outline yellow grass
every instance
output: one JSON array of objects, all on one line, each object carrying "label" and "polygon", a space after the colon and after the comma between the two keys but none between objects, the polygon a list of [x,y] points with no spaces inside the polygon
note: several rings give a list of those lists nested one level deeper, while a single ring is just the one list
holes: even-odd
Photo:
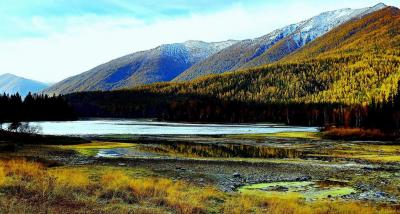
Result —
[{"label": "yellow grass", "polygon": [[93,142],[84,144],[72,145],[60,146],[61,148],[70,149],[104,149],[123,148],[127,148],[135,146],[137,144],[127,143],[110,142],[106,142],[94,141]]},{"label": "yellow grass", "polygon": [[379,208],[351,202],[333,202],[325,201],[310,203],[290,195],[286,198],[267,197],[259,194],[224,193],[212,187],[200,187],[181,181],[175,181],[164,178],[139,178],[133,177],[124,171],[116,170],[107,170],[94,174],[90,174],[81,169],[71,168],[58,168],[50,170],[37,163],[20,160],[0,161],[0,213],[164,213],[168,212],[185,214],[198,213],[254,213],[299,214],[307,213],[316,214],[338,214],[342,213],[351,214],[361,213],[366,214],[385,213],[389,214],[398,212],[393,208]]},{"label": "yellow grass", "polygon": [[49,176],[53,177],[55,180],[56,186],[62,187],[64,189],[74,189],[78,190],[79,189],[85,189],[89,186],[90,182],[87,173],[85,173],[79,170],[69,169],[61,169],[57,170],[49,171]]},{"label": "yellow grass", "polygon": [[309,156],[341,158],[359,159],[374,162],[383,163],[396,162],[400,162],[400,145],[386,145],[372,144],[362,143],[364,144],[344,145],[338,145],[331,149],[326,150],[321,152],[323,154],[310,154]]},{"label": "yellow grass", "polygon": [[6,180],[6,175],[4,171],[4,167],[2,166],[0,166],[0,186],[4,184]]},{"label": "yellow grass", "polygon": [[288,138],[307,139],[321,139],[320,133],[314,132],[281,132],[277,133],[257,134],[244,134],[234,135],[230,135],[227,137],[236,138],[244,138],[261,139],[270,137],[277,138]]}]

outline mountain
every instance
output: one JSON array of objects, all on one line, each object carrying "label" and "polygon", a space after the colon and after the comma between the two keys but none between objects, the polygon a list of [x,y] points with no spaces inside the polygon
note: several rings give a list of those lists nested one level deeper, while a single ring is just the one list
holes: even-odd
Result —
[{"label": "mountain", "polygon": [[372,7],[357,9],[344,9],[326,12],[307,20],[281,28],[261,37],[250,40],[209,43],[197,41],[190,41],[183,43],[163,45],[151,50],[134,53],[104,64],[82,74],[64,80],[45,90],[44,93],[53,94],[63,94],[82,91],[104,91],[127,88],[159,82],[176,82],[189,80],[209,74],[218,74],[230,71],[246,69],[276,62],[296,51],[335,28],[351,20],[357,20],[387,6],[383,4],[379,4]]},{"label": "mountain", "polygon": [[201,77],[191,81],[162,83],[147,85],[126,90],[102,92],[84,92],[66,95],[67,100],[79,114],[88,117],[114,117],[157,118],[167,120],[190,121],[220,121],[241,122],[270,121],[301,125],[316,125],[337,124],[347,127],[381,128],[391,130],[399,128],[400,90],[400,9],[392,7],[388,7],[358,19],[354,19],[334,29],[295,52],[274,63],[251,69]]},{"label": "mountain", "polygon": [[62,94],[80,91],[111,90],[137,86],[157,82],[164,82],[172,80],[182,72],[197,63],[205,59],[211,55],[237,42],[229,39],[229,41],[210,43],[199,41],[188,41],[184,43],[169,44],[160,46],[151,50],[138,52],[116,59],[92,69],[84,73],[69,78],[60,82],[45,90],[44,93],[51,93]]},{"label": "mountain", "polygon": [[[295,52],[283,58],[277,62],[256,68],[216,75],[210,75],[186,82],[153,84],[134,88],[128,91],[101,93],[94,94],[88,93],[79,94],[79,100],[85,100],[93,105],[97,105],[90,97],[97,97],[100,106],[117,100],[123,109],[123,96],[130,96],[129,93],[142,95],[147,94],[157,94],[160,102],[164,96],[172,103],[180,101],[173,98],[177,94],[190,96],[194,95],[250,103],[270,103],[274,104],[301,103],[308,103],[325,104],[330,103],[349,104],[363,104],[380,103],[389,101],[399,93],[400,69],[400,9],[393,7],[388,7],[365,16],[359,19],[354,19],[334,29]],[[190,105],[190,101],[184,105]],[[80,104],[85,106],[90,104]]]},{"label": "mountain", "polygon": [[360,19],[354,19],[334,29],[295,52],[274,63],[261,67],[218,75],[203,77],[187,83],[179,83],[160,86],[148,86],[147,88],[154,91],[195,94],[248,102],[279,103],[327,103],[364,104],[388,101],[398,94],[400,75],[400,9],[393,7],[388,7],[365,16]]},{"label": "mountain", "polygon": [[386,7],[383,3],[371,7],[359,9],[343,9],[326,12],[307,20],[274,31],[262,37],[251,40],[245,40],[237,43],[213,55],[207,59],[193,66],[174,79],[174,81],[185,81],[209,74],[217,74],[229,71],[259,66],[269,63],[274,62],[295,51],[312,41],[328,32],[334,28],[354,18],[358,18]]},{"label": "mountain", "polygon": [[21,96],[25,96],[26,95],[30,92],[35,93],[39,92],[48,87],[48,84],[43,83],[36,81],[24,78],[11,74],[2,74],[4,75],[0,75],[0,93],[14,94],[18,92]]}]

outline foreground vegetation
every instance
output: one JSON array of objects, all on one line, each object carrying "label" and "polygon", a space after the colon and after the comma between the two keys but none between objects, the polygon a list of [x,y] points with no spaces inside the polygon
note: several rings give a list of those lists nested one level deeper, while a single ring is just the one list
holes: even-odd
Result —
[{"label": "foreground vegetation", "polygon": [[0,160],[0,213],[74,213],[78,212],[93,213],[173,213],[322,213],[395,213],[399,211],[395,207],[381,206],[375,206],[353,202],[340,202],[323,201],[308,203],[291,195],[285,198],[268,197],[264,195],[235,193],[231,194],[221,192],[211,187],[201,187],[185,182],[156,177],[138,178],[130,175],[129,169],[94,168],[90,170],[78,167],[63,167],[49,168],[40,163],[27,161],[21,159],[13,160]]}]

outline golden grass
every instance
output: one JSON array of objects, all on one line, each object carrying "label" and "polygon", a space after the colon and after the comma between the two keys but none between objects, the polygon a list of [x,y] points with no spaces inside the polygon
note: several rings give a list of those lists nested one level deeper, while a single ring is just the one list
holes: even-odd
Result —
[{"label": "golden grass", "polygon": [[81,171],[72,169],[61,169],[57,170],[49,171],[49,176],[54,177],[56,186],[61,187],[61,189],[75,189],[73,190],[85,189],[89,186],[90,182],[89,178],[87,174]]},{"label": "golden grass", "polygon": [[125,148],[129,148],[137,146],[138,145],[130,143],[111,142],[95,141],[91,141],[93,142],[83,144],[71,145],[69,145],[53,146],[57,148],[57,149],[74,150],[83,155],[88,156],[93,156],[97,155],[99,149],[105,149]]},{"label": "golden grass", "polygon": [[372,207],[367,205],[354,202],[338,202],[320,201],[307,203],[295,197],[287,197],[286,199],[264,196],[256,194],[242,194],[236,197],[231,197],[222,205],[222,212],[225,213],[239,214],[246,213],[285,214],[356,214],[360,213],[367,214],[391,214],[398,213],[398,210],[385,207]]},{"label": "golden grass", "polygon": [[336,145],[332,148],[320,151],[320,153],[316,154],[309,154],[309,156],[320,157],[342,158],[349,159],[357,159],[362,160],[379,163],[391,163],[400,162],[400,145],[384,145],[365,143],[359,143],[357,144],[348,144],[346,145],[342,144]]},{"label": "golden grass", "polygon": [[4,169],[4,167],[2,166],[0,166],[0,186],[6,182],[6,175]]},{"label": "golden grass", "polygon": [[287,138],[306,139],[321,139],[321,137],[320,133],[316,132],[280,132],[276,133],[256,134],[243,134],[233,135],[229,135],[226,137],[235,138],[245,138],[258,139],[262,139],[270,137],[275,138]]},{"label": "golden grass", "polygon": [[350,214],[361,213],[366,214],[385,213],[389,214],[398,212],[392,207],[382,208],[368,206],[352,202],[333,202],[325,201],[310,203],[290,195],[286,198],[267,197],[259,194],[244,194],[238,193],[230,194],[221,192],[212,187],[198,187],[182,181],[175,181],[164,178],[136,178],[120,170],[107,170],[94,174],[90,174],[81,169],[71,168],[58,168],[50,170],[37,163],[20,160],[11,160],[9,161],[0,161],[0,213],[164,213],[168,212],[185,214],[198,213],[271,213],[298,214],[307,213],[324,214],[343,213]]},{"label": "golden grass", "polygon": [[123,148],[127,148],[136,146],[136,144],[128,143],[109,142],[106,142],[94,141],[90,143],[73,145],[59,146],[60,147],[66,149],[104,149]]}]

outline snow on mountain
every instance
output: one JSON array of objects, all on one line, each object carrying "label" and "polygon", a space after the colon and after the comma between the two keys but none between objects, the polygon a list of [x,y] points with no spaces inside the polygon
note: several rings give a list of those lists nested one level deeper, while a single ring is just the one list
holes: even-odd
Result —
[{"label": "snow on mountain", "polygon": [[303,47],[333,29],[353,19],[358,18],[386,7],[387,6],[381,3],[373,7],[358,9],[341,9],[322,13],[307,20],[278,29],[264,36],[258,38],[239,41],[230,40],[222,42],[210,43],[194,40],[181,43],[162,45],[153,49],[134,53],[111,61],[79,75],[67,79],[46,90],[45,93],[69,93],[78,91],[111,90],[126,88],[158,82],[177,81],[189,80],[209,74],[217,74],[230,71],[258,66],[277,61]]},{"label": "snow on mountain", "polygon": [[159,46],[153,49],[134,53],[111,61],[102,65],[96,67],[86,72],[62,81],[45,90],[44,93],[53,94],[51,93],[62,94],[79,91],[110,90],[119,89],[153,83],[170,81],[182,72],[200,61],[204,60],[211,55],[235,43],[236,41],[231,40],[222,42],[208,43],[200,41],[188,41],[184,43],[167,44]]},{"label": "snow on mountain", "polygon": [[301,47],[310,42],[323,35],[331,30],[336,27],[354,18],[360,18],[365,15],[378,10],[382,9],[387,6],[383,2],[373,7],[369,7],[360,9],[351,9],[349,8],[326,12],[322,13],[319,15],[298,24],[298,28],[294,35],[294,39],[300,47]]},{"label": "snow on mountain", "polygon": [[174,79],[174,81],[185,81],[209,74],[217,74],[229,71],[253,67],[262,65],[276,61],[295,51],[338,26],[354,18],[360,18],[364,15],[382,9],[387,6],[381,3],[373,7],[369,7],[360,9],[341,9],[322,13],[307,20],[281,28],[261,37],[254,39],[241,41],[211,56],[205,60],[193,66]]}]

